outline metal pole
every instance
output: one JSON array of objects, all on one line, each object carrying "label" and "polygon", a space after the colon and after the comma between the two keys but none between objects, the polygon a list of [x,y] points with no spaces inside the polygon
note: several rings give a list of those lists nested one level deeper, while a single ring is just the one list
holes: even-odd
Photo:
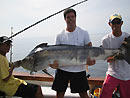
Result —
[{"label": "metal pole", "polygon": [[[10,50],[10,63],[12,63],[13,50],[12,51],[13,46],[12,48],[13,45],[11,45]],[[11,27],[11,37],[13,34],[13,27]],[[13,38],[10,39],[13,40]]]}]

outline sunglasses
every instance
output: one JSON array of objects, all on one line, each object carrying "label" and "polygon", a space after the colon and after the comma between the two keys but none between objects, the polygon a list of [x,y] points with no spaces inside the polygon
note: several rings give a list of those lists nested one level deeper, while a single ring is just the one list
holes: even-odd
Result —
[{"label": "sunglasses", "polygon": [[118,25],[122,22],[120,21],[112,21],[112,23],[111,21],[112,25],[118,24]]}]

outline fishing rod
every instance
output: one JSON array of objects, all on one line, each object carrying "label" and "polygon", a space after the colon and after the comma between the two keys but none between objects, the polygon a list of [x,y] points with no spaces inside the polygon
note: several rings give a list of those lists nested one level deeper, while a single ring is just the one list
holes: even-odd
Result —
[{"label": "fishing rod", "polygon": [[72,6],[65,8],[47,17],[29,26],[18,32],[10,36],[8,39],[10,39],[23,32],[36,25],[54,16],[62,12],[67,9],[71,8],[75,6],[85,2],[89,0],[84,0],[82,1],[77,3],[72,5]]}]

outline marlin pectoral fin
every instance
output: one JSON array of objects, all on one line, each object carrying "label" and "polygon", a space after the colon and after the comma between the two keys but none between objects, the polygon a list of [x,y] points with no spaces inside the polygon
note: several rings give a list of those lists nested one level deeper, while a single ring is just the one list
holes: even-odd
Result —
[{"label": "marlin pectoral fin", "polygon": [[52,77],[54,76],[52,75],[45,69],[41,71],[43,71],[43,72]]}]

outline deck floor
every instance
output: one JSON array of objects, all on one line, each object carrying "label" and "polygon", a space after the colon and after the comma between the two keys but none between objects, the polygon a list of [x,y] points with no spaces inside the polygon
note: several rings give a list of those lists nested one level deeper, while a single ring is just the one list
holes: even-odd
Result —
[{"label": "deck floor", "polygon": [[[42,91],[45,98],[55,98],[56,94],[56,92],[55,91],[50,88],[52,87],[42,87]],[[70,88],[68,87],[65,93],[65,97],[63,98],[80,98],[78,93],[72,93],[70,92]]]},{"label": "deck floor", "polygon": [[[44,98],[57,98],[55,96],[51,96],[48,95],[44,96]],[[70,96],[66,96],[63,98],[79,98],[81,97]]]}]

